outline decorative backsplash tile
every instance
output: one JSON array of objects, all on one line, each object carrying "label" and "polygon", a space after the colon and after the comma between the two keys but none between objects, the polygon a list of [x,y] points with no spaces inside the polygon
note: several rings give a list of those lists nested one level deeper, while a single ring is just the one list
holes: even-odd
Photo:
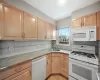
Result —
[{"label": "decorative backsplash tile", "polygon": [[0,58],[2,58],[16,55],[25,53],[30,52],[32,52],[45,49],[51,49],[52,45],[51,47],[51,41],[0,41]]}]

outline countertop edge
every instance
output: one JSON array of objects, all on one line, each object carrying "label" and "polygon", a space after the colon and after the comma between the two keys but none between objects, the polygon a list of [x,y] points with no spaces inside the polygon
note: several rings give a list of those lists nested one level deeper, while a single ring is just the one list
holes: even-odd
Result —
[{"label": "countertop edge", "polygon": [[10,66],[0,68],[0,72],[4,71],[15,66],[16,66],[25,62],[32,61],[32,60],[46,55],[51,53],[55,53],[56,54],[58,52],[63,53],[68,55],[71,54],[66,51],[51,51],[45,54],[43,54],[39,56],[29,59],[16,63]]}]

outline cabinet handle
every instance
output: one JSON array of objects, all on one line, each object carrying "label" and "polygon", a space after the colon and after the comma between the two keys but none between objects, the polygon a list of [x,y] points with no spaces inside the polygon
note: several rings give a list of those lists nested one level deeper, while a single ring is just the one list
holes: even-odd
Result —
[{"label": "cabinet handle", "polygon": [[22,38],[24,38],[23,32],[22,34]]}]

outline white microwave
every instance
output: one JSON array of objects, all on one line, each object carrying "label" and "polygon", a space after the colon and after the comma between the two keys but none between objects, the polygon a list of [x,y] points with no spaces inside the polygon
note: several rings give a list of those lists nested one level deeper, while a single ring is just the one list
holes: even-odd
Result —
[{"label": "white microwave", "polygon": [[96,26],[92,27],[87,27],[79,29],[73,29],[72,32],[72,40],[75,41],[96,41]]}]

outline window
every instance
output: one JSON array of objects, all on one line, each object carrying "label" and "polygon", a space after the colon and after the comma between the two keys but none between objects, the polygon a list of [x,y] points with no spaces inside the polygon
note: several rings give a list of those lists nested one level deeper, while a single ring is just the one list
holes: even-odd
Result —
[{"label": "window", "polygon": [[70,27],[68,27],[64,28],[58,29],[57,33],[58,31],[57,41],[58,46],[59,44],[67,46],[71,45],[70,44]]}]

